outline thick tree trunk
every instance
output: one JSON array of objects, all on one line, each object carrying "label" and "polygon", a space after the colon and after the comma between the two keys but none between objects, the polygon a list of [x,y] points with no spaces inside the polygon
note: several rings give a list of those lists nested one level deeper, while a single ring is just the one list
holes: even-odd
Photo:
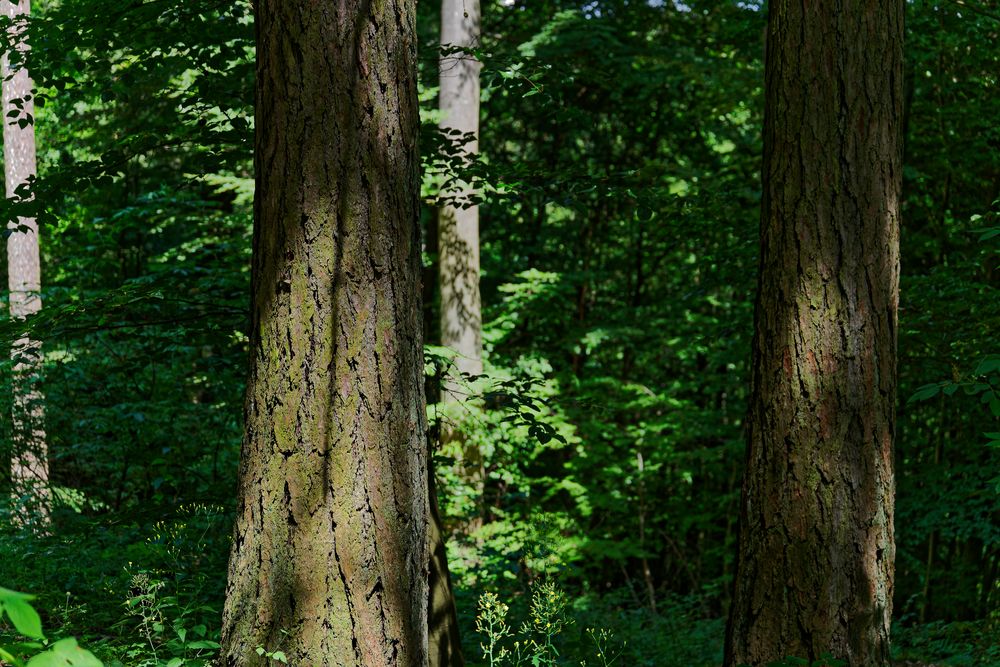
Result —
[{"label": "thick tree trunk", "polygon": [[[48,484],[48,455],[44,424],[43,396],[40,388],[41,344],[26,337],[16,341],[11,351],[13,362],[13,443],[11,474],[16,513],[27,523],[43,527],[48,523],[51,500]],[[6,0],[0,0],[0,13],[14,21],[7,33],[20,53],[4,55],[2,66],[3,135],[6,196],[10,199],[23,199],[24,188],[36,174],[36,158],[32,81],[22,61],[28,47],[23,38],[24,25],[22,20],[30,14],[30,0],[21,0],[16,4]],[[10,312],[13,319],[24,318],[39,311],[42,305],[39,292],[41,288],[40,256],[37,220],[20,216],[16,223],[7,223],[11,231],[7,243]]]},{"label": "thick tree trunk", "polygon": [[726,665],[759,665],[791,655],[813,660],[827,652],[853,666],[888,665],[894,553],[892,452],[894,432],[898,266],[903,0],[844,0],[840,2],[771,3],[767,46],[761,253],[748,427],[748,451],[740,531],[740,551],[727,635]]},{"label": "thick tree trunk", "polygon": [[415,13],[413,0],[349,0],[339,3],[263,0],[257,2],[256,186],[251,353],[237,515],[222,633],[224,665],[269,665],[255,650],[284,651],[291,665],[411,666],[427,664],[428,490],[420,300]]}]

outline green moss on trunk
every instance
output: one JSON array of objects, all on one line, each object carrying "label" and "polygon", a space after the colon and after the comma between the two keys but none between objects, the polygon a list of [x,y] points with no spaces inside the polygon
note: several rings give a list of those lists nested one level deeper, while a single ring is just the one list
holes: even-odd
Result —
[{"label": "green moss on trunk", "polygon": [[257,4],[256,198],[254,236],[252,358],[246,401],[246,430],[241,460],[239,502],[224,616],[223,657],[228,666],[266,664],[255,649],[282,650],[293,665],[364,665],[373,667],[422,665],[427,661],[427,476],[420,317],[414,11],[410,1],[315,3],[262,0]]}]

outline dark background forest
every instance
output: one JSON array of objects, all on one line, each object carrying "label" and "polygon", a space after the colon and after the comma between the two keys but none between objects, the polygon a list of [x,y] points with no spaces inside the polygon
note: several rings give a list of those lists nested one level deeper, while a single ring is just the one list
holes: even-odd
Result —
[{"label": "dark background forest", "polygon": [[[507,604],[513,631],[543,613],[560,631],[551,638],[563,664],[595,663],[595,643],[624,666],[719,665],[736,551],[758,246],[765,11],[763,3],[505,0],[483,4],[480,158],[462,171],[480,190],[484,375],[468,379],[468,398],[457,406],[436,404],[449,354],[437,344],[437,216],[457,167],[437,122],[439,4],[418,3],[427,397],[437,484],[466,660],[482,665],[483,616]],[[49,637],[74,636],[108,665],[208,665],[217,645],[233,519],[246,371],[253,186],[253,13],[248,2],[35,0],[29,36],[39,167],[32,210],[40,225],[44,309],[27,323],[43,347],[45,418],[54,508],[46,535],[0,520],[0,585],[32,594]],[[906,5],[904,145],[896,476],[896,569],[893,640],[897,660],[958,666],[1000,664],[1000,122],[1000,8],[986,0],[914,0]],[[467,442],[482,451],[485,480],[482,498],[455,463]],[[0,443],[11,443],[11,362],[1,355]],[[540,590],[555,600],[547,611],[530,604]],[[9,321],[2,332],[12,342],[21,324]]]}]

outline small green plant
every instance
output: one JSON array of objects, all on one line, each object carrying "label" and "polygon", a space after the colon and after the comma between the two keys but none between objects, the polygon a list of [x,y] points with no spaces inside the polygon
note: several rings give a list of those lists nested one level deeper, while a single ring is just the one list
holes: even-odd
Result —
[{"label": "small green plant", "polygon": [[179,607],[176,598],[160,594],[167,585],[144,570],[130,576],[130,592],[125,604],[129,616],[138,620],[138,628],[143,641],[132,643],[126,654],[139,667],[203,667],[209,664],[219,644],[207,637],[209,629],[203,624],[190,624],[185,610]]},{"label": "small green plant", "polygon": [[149,646],[154,665],[158,663],[157,646],[155,635],[163,631],[163,618],[160,612],[160,605],[156,595],[163,586],[163,582],[153,581],[146,572],[140,572],[131,577],[132,594],[127,601],[126,605],[129,615],[140,620],[142,633]]},{"label": "small green plant", "polygon": [[597,629],[593,628],[589,628],[585,631],[591,639],[595,648],[597,663],[600,667],[609,667],[615,663],[623,654],[622,648],[618,648],[616,652],[612,653],[613,634],[606,628]]},{"label": "small green plant", "polygon": [[263,646],[258,646],[255,650],[258,656],[262,656],[279,663],[284,664],[288,664],[287,656],[281,651],[267,651]]},{"label": "small green plant", "polygon": [[555,645],[555,639],[565,627],[574,621],[565,614],[568,601],[565,593],[549,581],[535,588],[533,593],[529,620],[525,622],[521,629],[522,635],[529,637],[533,647],[532,665],[555,665],[559,655]]},{"label": "small green plant", "polygon": [[502,664],[509,654],[508,649],[502,645],[503,641],[512,635],[510,627],[506,622],[506,616],[509,610],[508,606],[500,601],[496,593],[486,592],[480,598],[478,604],[478,613],[476,619],[476,632],[484,636],[485,640],[479,644],[484,657],[488,662],[489,667],[497,667]]},{"label": "small green plant", "polygon": [[[30,602],[34,596],[0,587],[0,609],[17,632],[28,639],[11,646],[0,647],[0,660],[15,667],[102,667],[102,663],[92,654],[78,646],[75,638],[66,638],[49,644],[43,633],[39,615]],[[31,652],[36,655],[27,657]]]},{"label": "small green plant", "polygon": [[[566,613],[570,602],[564,592],[554,584],[546,582],[534,587],[527,618],[521,625],[516,636],[507,620],[509,608],[495,593],[485,592],[479,599],[476,629],[483,639],[479,645],[488,667],[553,667],[566,662],[558,647],[558,638],[574,620]],[[610,667],[622,656],[622,650],[612,650],[613,636],[609,630],[589,628],[586,632],[590,637],[596,652],[596,664],[602,667]]]}]

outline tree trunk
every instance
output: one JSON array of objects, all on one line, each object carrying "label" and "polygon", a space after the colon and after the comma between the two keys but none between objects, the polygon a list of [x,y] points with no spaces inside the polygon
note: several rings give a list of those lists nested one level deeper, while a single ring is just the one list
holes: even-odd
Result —
[{"label": "tree trunk", "polygon": [[896,359],[903,9],[903,0],[846,0],[840,3],[771,3],[767,46],[761,251],[748,423],[748,448],[741,517],[739,559],[727,634],[725,665],[759,665],[791,655],[814,660],[826,653],[860,667],[888,665],[893,575],[893,459]]},{"label": "tree trunk", "polygon": [[237,515],[222,630],[223,663],[232,666],[271,664],[257,649],[284,652],[290,665],[413,666],[427,663],[428,487],[420,298],[415,10],[413,0],[349,0],[339,3],[257,0],[256,180],[251,349]]},{"label": "tree trunk", "polygon": [[429,542],[430,548],[429,594],[428,615],[429,667],[463,667],[465,663],[461,647],[461,640],[458,624],[457,610],[452,587],[448,565],[446,545],[437,499],[436,485],[433,480],[433,471],[431,471],[429,492],[430,500]]},{"label": "tree trunk", "polygon": [[[474,193],[470,187],[460,187],[453,193],[455,201],[440,208],[438,227],[438,243],[441,291],[441,344],[457,352],[455,371],[478,376],[482,371],[482,330],[479,284],[479,232],[478,205],[461,206]],[[479,71],[482,65],[472,56],[462,51],[442,57],[440,64],[440,106],[443,116],[440,128],[445,131],[457,131],[472,139],[461,146],[461,153],[469,158],[478,152],[479,112],[480,94]],[[441,48],[478,46],[480,29],[479,0],[443,0],[441,19]],[[465,396],[460,380],[446,383],[443,397],[445,401],[462,400]],[[452,141],[463,141],[453,136]]]},{"label": "tree trunk", "polygon": [[[13,363],[12,455],[11,474],[16,513],[26,523],[42,527],[48,524],[51,500],[48,484],[48,455],[44,424],[43,394],[40,387],[41,343],[25,337],[15,341],[11,352]],[[30,0],[21,0],[16,5],[9,0],[0,0],[0,12],[14,22],[8,30],[8,38],[16,45],[15,52],[4,56],[2,66],[3,135],[6,195],[8,199],[24,201],[32,196],[26,189],[36,174],[36,153],[34,127],[33,83],[22,61],[29,47],[24,40],[24,20],[30,13]],[[23,319],[41,309],[40,257],[37,221],[31,217],[19,217],[16,223],[7,223],[11,231],[7,242],[9,294],[11,318]]]},{"label": "tree trunk", "polygon": [[[442,402],[456,404],[470,399],[468,385],[462,376],[482,374],[482,323],[479,284],[480,267],[478,206],[468,200],[475,192],[463,182],[449,193],[455,200],[440,206],[438,220],[439,283],[441,292],[440,325],[441,345],[455,351],[454,367],[442,383]],[[440,108],[442,112],[441,130],[460,132],[449,139],[461,143],[459,152],[467,163],[478,151],[480,91],[479,73],[481,65],[474,57],[463,51],[442,56],[440,63]],[[429,634],[432,666],[458,667],[464,664],[446,556],[443,528],[435,508],[432,524],[432,553],[430,589],[431,624]],[[478,47],[480,32],[480,0],[442,0],[441,21],[441,48],[445,49]],[[483,459],[478,447],[466,441],[450,420],[456,416],[447,412],[441,429],[442,439],[457,445],[459,473],[480,501],[479,512],[464,528],[473,533],[481,524],[481,505],[485,476]]]}]

